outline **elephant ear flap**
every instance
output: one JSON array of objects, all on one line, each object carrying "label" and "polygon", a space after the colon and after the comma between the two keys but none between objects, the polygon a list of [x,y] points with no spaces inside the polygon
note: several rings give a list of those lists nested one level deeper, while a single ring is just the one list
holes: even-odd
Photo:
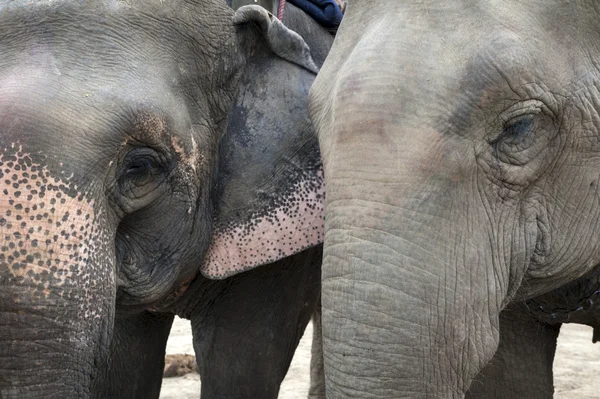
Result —
[{"label": "elephant ear flap", "polygon": [[[246,63],[235,102],[229,115],[227,131],[221,139],[213,193],[213,230],[210,246],[201,269],[202,275],[214,279],[221,279],[294,254],[323,241],[324,219],[324,182],[318,143],[308,115],[308,92],[316,75],[305,65],[308,59],[300,45],[298,54],[285,53],[285,58],[271,47],[274,41],[259,33],[253,28],[240,30],[239,34],[255,46]],[[238,19],[269,21],[267,12],[250,7],[238,15]],[[289,32],[280,30],[279,34],[287,36]]]},{"label": "elephant ear flap", "polygon": [[319,70],[312,58],[309,46],[299,34],[288,28],[278,19],[264,8],[257,5],[247,5],[239,8],[235,13],[233,20],[235,24],[240,25],[248,23],[256,23],[273,53],[284,59],[303,67],[309,71],[316,74]]}]

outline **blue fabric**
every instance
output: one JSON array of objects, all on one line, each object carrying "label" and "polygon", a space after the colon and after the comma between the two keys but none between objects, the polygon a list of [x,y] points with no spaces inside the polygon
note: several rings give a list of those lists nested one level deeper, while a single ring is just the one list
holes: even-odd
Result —
[{"label": "blue fabric", "polygon": [[323,26],[329,29],[336,29],[340,24],[343,17],[343,13],[335,0],[286,0],[290,3],[301,9]]}]

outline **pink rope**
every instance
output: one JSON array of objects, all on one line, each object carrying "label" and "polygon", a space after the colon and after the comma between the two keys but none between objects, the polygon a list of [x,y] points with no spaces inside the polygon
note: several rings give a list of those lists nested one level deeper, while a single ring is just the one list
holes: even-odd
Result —
[{"label": "pink rope", "polygon": [[280,20],[282,20],[284,12],[285,4],[286,4],[286,0],[279,0],[278,12],[277,17]]}]

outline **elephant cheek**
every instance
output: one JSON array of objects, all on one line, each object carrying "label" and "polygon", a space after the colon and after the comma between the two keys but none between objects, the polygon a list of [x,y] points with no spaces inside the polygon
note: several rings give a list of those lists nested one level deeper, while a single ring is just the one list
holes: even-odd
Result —
[{"label": "elephant cheek", "polygon": [[86,199],[68,179],[52,179],[45,168],[31,163],[23,154],[11,162],[3,161],[0,191],[4,192],[0,200],[0,375],[0,398],[22,397],[43,392],[50,396],[71,397],[87,397],[95,363],[101,361],[112,324],[115,291],[114,274],[114,255],[105,226],[105,216],[95,208],[94,201]]}]

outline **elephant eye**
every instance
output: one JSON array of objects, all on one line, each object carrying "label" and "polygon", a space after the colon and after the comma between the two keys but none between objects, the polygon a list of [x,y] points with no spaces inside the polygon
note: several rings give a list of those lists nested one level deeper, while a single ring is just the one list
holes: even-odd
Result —
[{"label": "elephant eye", "polygon": [[503,111],[490,125],[496,127],[494,136],[488,136],[487,142],[490,146],[491,152],[490,156],[497,162],[497,166],[503,165],[522,166],[534,161],[541,162],[548,150],[552,145],[552,141],[560,131],[560,124],[558,120],[556,110],[552,110],[539,100],[533,99],[519,102]]},{"label": "elephant eye", "polygon": [[534,125],[534,121],[533,117],[526,117],[513,122],[504,128],[502,134],[505,143],[510,144],[517,145],[523,142],[532,132]]},{"label": "elephant eye", "polygon": [[526,114],[511,119],[504,124],[502,131],[497,137],[490,142],[495,158],[504,162],[520,164],[530,158],[536,151],[536,147],[540,147],[536,143],[536,132],[540,126],[538,126],[538,120],[541,115]]},{"label": "elephant eye", "polygon": [[126,155],[123,162],[122,176],[121,180],[123,184],[131,184],[137,186],[142,186],[152,181],[157,177],[161,175],[165,172],[165,163],[163,157],[157,152],[150,148],[135,148]]},{"label": "elephant eye", "polygon": [[523,146],[530,137],[531,139],[535,124],[534,116],[530,115],[520,117],[510,121],[505,125],[501,134],[489,144],[496,148],[501,144],[512,146]]},{"label": "elephant eye", "polygon": [[148,147],[134,147],[124,154],[119,154],[119,166],[116,170],[116,181],[109,186],[114,201],[118,206],[119,210],[129,214],[147,206],[167,192],[169,188],[169,176],[173,167],[168,153]]}]

